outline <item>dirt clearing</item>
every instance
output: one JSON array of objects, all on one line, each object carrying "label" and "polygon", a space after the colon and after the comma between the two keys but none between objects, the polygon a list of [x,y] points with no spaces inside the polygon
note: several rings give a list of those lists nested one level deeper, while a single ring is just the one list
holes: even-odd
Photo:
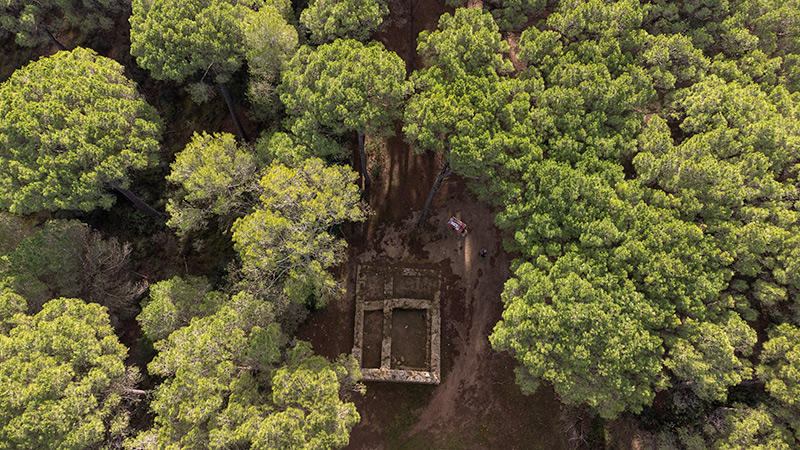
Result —
[{"label": "dirt clearing", "polygon": [[[347,286],[347,294],[302,325],[298,338],[311,341],[317,352],[329,358],[349,352],[353,346],[356,269],[358,265],[400,266],[406,264],[438,270],[441,274],[441,325],[442,383],[437,386],[369,382],[365,396],[354,398],[362,421],[352,430],[350,449],[428,448],[503,449],[557,449],[569,447],[558,418],[561,406],[551,390],[543,388],[533,396],[524,396],[515,384],[513,370],[515,363],[511,356],[493,351],[487,339],[502,313],[501,291],[508,276],[509,257],[502,249],[500,232],[493,224],[494,212],[470,193],[464,180],[454,175],[447,180],[435,197],[428,226],[420,229],[415,226],[428,191],[438,172],[440,161],[429,155],[415,155],[401,139],[389,139],[380,171],[367,195],[373,214],[367,222],[351,226],[346,231],[350,255],[339,276]],[[463,237],[445,223],[452,214],[468,224],[468,233]],[[376,335],[381,325],[381,317],[365,318],[365,328]],[[379,358],[380,348],[373,348],[365,358],[373,365]],[[478,255],[482,249],[488,250],[485,258]]]},{"label": "dirt clearing", "polygon": [[[454,174],[446,180],[434,199],[427,227],[415,227],[426,197],[444,161],[438,156],[414,154],[404,140],[398,123],[395,137],[371,143],[370,167],[373,183],[365,197],[373,214],[366,223],[345,227],[345,235],[350,245],[348,262],[341,267],[339,276],[348,289],[345,296],[308,320],[300,329],[298,337],[311,342],[317,352],[329,358],[352,351],[353,343],[356,281],[358,265],[391,266],[409,265],[433,269],[440,273],[441,353],[441,385],[426,385],[368,382],[366,396],[353,398],[362,419],[352,432],[349,449],[567,449],[568,445],[560,420],[561,405],[550,388],[543,387],[533,396],[524,396],[515,383],[513,370],[516,364],[510,356],[496,352],[490,346],[488,337],[502,313],[501,291],[509,275],[509,257],[502,249],[500,232],[494,225],[494,211],[469,192],[465,180]],[[423,29],[433,30],[445,8],[443,1],[392,0],[390,24],[377,38],[407,61],[409,67],[419,67],[419,62],[409,49],[415,46],[416,35]],[[464,237],[447,226],[449,216],[455,216],[467,223],[468,231]],[[382,316],[364,318],[365,333],[377,334],[382,326]],[[380,348],[364,348],[365,363],[376,364],[380,358]],[[397,320],[420,321],[412,315]],[[415,356],[409,356],[409,362],[416,363]],[[413,7],[413,18],[407,13]],[[487,256],[479,255],[484,248]]]}]

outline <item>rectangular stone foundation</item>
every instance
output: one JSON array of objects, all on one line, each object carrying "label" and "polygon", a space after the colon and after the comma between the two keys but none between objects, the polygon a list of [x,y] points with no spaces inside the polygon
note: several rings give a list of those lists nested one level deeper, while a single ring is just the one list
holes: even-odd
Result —
[{"label": "rectangular stone foundation", "polygon": [[[408,267],[383,267],[366,265],[358,267],[356,295],[354,345],[352,352],[358,361],[365,381],[380,381],[439,384],[441,367],[440,344],[440,276],[437,270]],[[400,352],[398,343],[396,350],[404,355],[392,354],[392,340],[412,335],[404,333],[425,333],[425,347],[417,349],[406,346]],[[398,310],[398,315],[420,310],[424,318],[425,330],[416,329],[420,322],[416,317],[406,317],[403,322],[414,329],[392,330],[394,310]],[[376,361],[374,353],[376,346],[380,344],[380,367],[369,367],[364,365],[365,338],[370,340],[366,343],[370,361]],[[375,342],[374,325],[377,321],[374,314],[379,311],[383,313],[381,343]],[[369,328],[365,330],[365,313],[370,315]],[[408,340],[421,343],[421,339]],[[419,367],[421,361],[424,367]]]}]

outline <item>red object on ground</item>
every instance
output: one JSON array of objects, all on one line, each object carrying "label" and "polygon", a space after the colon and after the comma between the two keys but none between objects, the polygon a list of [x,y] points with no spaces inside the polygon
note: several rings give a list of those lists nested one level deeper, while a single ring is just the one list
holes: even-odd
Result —
[{"label": "red object on ground", "polygon": [[462,233],[466,232],[467,225],[463,222],[454,216],[449,218],[447,223],[456,231]]}]

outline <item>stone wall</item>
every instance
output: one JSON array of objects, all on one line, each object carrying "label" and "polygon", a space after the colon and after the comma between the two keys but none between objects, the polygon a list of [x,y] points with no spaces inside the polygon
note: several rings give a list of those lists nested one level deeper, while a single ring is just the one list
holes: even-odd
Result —
[{"label": "stone wall", "polygon": [[[363,265],[358,267],[356,290],[354,345],[352,352],[358,361],[365,381],[382,381],[436,384],[440,383],[441,360],[440,277],[438,270],[409,267],[387,267]],[[392,318],[393,310],[421,310],[425,312],[426,324],[424,332],[426,336],[424,348],[418,350],[425,353],[426,366],[422,370],[410,369],[403,367],[392,369]],[[364,311],[383,311],[383,331],[382,335],[380,367],[363,367],[362,352],[364,345]],[[418,332],[423,330],[410,330],[409,333]]]}]

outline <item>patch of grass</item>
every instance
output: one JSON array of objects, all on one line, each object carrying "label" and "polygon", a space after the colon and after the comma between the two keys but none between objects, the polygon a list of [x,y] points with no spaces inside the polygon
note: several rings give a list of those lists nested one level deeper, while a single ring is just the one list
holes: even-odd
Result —
[{"label": "patch of grass", "polygon": [[418,448],[421,447],[409,447],[408,444],[416,440],[415,438],[405,442],[401,442],[403,435],[416,423],[417,419],[416,417],[409,408],[396,408],[397,413],[387,428],[386,433],[389,448],[407,449]]},{"label": "patch of grass", "polygon": [[444,443],[443,448],[449,450],[461,450],[467,448],[467,445],[464,441],[464,435],[457,430],[448,436]]},{"label": "patch of grass", "polygon": [[491,434],[490,428],[488,424],[482,422],[474,429],[473,438],[473,443],[478,444],[482,446],[487,448],[490,444],[490,440]]},{"label": "patch of grass", "polygon": [[418,412],[423,406],[429,402],[433,389],[430,385],[409,385],[397,384],[395,394],[391,396],[390,407],[393,414],[384,429],[385,442],[388,449],[408,449],[431,448],[430,436],[418,435],[408,439],[408,431],[419,421]]},{"label": "patch of grass", "polygon": [[478,438],[474,437],[489,431],[484,425],[483,430],[479,428],[475,430],[476,435],[471,439],[465,440],[466,437],[462,430],[454,430],[442,441],[437,440],[436,438],[428,434],[417,434],[401,444],[399,447],[390,446],[389,448],[395,448],[399,450],[413,450],[427,448],[435,448],[443,450],[461,450],[469,448],[474,448],[477,446],[485,448],[490,448],[490,442],[484,437]]}]

